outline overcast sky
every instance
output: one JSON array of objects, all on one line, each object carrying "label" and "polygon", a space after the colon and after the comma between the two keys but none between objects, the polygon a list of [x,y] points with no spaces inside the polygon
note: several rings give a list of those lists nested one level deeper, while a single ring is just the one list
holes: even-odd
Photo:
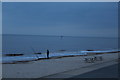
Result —
[{"label": "overcast sky", "polygon": [[2,7],[3,9],[3,33],[6,34],[25,34],[44,35],[54,35],[73,36],[89,36],[108,37],[116,37],[118,33],[118,24],[117,20],[118,16],[117,11],[118,13],[118,6],[116,2],[84,2],[86,3],[80,2],[76,2],[78,3],[72,2],[44,2],[23,2],[9,3],[5,2]]}]

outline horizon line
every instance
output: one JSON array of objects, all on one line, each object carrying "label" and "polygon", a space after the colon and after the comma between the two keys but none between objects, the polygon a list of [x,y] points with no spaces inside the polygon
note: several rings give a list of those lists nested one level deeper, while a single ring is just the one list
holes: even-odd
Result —
[{"label": "horizon line", "polygon": [[0,2],[119,2],[119,0],[3,0]]},{"label": "horizon line", "polygon": [[60,37],[95,37],[108,38],[119,38],[119,36],[115,37],[103,36],[78,36],[66,35],[53,35],[41,34],[0,34],[3,35],[22,35],[31,36],[29,35],[34,36],[47,36]]}]

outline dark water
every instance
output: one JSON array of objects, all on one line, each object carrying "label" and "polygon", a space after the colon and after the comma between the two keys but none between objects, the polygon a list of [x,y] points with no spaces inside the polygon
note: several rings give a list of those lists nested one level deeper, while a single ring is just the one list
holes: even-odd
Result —
[{"label": "dark water", "polygon": [[[35,52],[42,52],[42,53],[46,52],[46,49],[49,49],[51,53],[52,52],[56,52],[60,50],[74,51],[83,50],[92,49],[103,50],[114,49],[118,48],[118,43],[117,38],[108,38],[92,37],[64,37],[48,36],[39,36],[35,35],[37,36],[31,35],[3,35],[3,44],[2,48],[3,46],[3,52],[1,53],[20,53],[31,54]],[[34,50],[33,52],[33,48]]]}]

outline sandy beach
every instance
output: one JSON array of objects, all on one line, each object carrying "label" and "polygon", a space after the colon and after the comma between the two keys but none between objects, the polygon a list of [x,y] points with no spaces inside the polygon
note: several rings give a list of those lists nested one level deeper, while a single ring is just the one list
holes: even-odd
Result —
[{"label": "sandy beach", "polygon": [[108,54],[98,54],[101,55],[103,57],[103,61],[97,61],[93,63],[86,63],[84,60],[84,59],[86,56],[67,57],[52,59],[48,59],[44,60],[34,61],[26,63],[12,64],[3,64],[2,67],[2,71],[3,69],[2,74],[3,78],[38,78],[54,74],[62,72],[71,70],[79,68],[88,66],[100,63],[110,62],[110,61],[118,59],[118,53],[108,53],[110,54],[106,53]]}]

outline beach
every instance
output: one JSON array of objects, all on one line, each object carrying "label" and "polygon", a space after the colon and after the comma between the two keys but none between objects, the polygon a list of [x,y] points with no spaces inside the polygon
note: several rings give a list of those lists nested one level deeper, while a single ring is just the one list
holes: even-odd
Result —
[{"label": "beach", "polygon": [[[59,58],[47,59],[35,61],[33,61],[25,63],[9,64],[3,64],[2,67],[3,67],[2,70],[2,74],[3,78],[38,78],[54,74],[63,72],[76,69],[79,68],[85,67],[89,66],[88,67],[96,64],[100,64],[110,62],[114,60],[116,60],[117,62],[118,57],[118,53],[108,53],[104,54],[97,54],[103,57],[103,60],[101,61],[96,61],[93,63],[86,63],[84,60],[84,58],[87,56],[81,56],[65,57]],[[95,55],[91,55],[89,56],[93,56]],[[103,66],[105,66],[104,64]]]},{"label": "beach", "polygon": [[[3,1],[1,5],[2,9],[2,33],[1,46],[2,48],[0,54],[0,63],[2,66],[2,77],[5,78],[39,78],[65,78],[76,76],[93,70],[119,63],[118,62],[118,54],[120,53],[120,49],[118,45],[118,38],[119,40],[118,31],[118,2],[81,2],[67,1],[69,0],[63,1],[58,1],[52,2],[54,1],[37,2],[33,0],[24,2],[25,1],[15,2],[18,0],[13,0],[13,2],[8,2],[8,0],[5,0],[5,2]],[[57,74],[63,73],[66,72],[66,74],[70,74],[70,76],[50,76]]]}]

